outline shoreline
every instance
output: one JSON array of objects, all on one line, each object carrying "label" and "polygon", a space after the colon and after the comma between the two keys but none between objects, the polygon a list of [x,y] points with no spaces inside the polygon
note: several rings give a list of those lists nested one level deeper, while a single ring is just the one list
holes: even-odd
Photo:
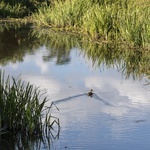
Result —
[{"label": "shoreline", "polygon": [[106,40],[102,38],[97,39],[93,38],[89,35],[81,32],[79,31],[72,30],[71,27],[69,30],[66,28],[57,27],[53,26],[43,25],[39,25],[35,22],[33,18],[29,17],[24,17],[26,18],[0,18],[0,24],[5,25],[5,23],[26,25],[26,27],[33,27],[38,29],[42,28],[40,29],[52,30],[56,32],[62,32],[66,34],[70,34],[84,36],[88,39],[88,41],[93,43],[100,44],[107,43],[105,44],[110,43],[108,44],[114,43],[118,43],[122,45],[126,45],[128,48],[129,49],[135,51],[144,50],[148,51],[150,50],[149,46],[143,47],[144,46],[140,47],[136,46],[131,43],[127,43],[120,40],[116,41],[118,42],[111,40]]}]

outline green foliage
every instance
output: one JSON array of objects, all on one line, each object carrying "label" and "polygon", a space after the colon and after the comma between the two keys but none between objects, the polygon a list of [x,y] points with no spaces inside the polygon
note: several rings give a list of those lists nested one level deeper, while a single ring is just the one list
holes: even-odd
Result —
[{"label": "green foliage", "polygon": [[[4,73],[1,69],[0,74],[0,129],[3,134],[2,130],[3,131],[8,131],[16,133],[21,133],[29,135],[35,134],[36,135],[42,134],[44,130],[44,128],[43,124],[49,125],[49,128],[51,124],[49,121],[48,123],[46,119],[45,120],[44,124],[42,120],[43,118],[43,111],[45,108],[45,103],[47,102],[47,98],[42,95],[44,94],[40,92],[38,88],[36,88],[32,85],[29,83],[22,82],[20,78],[16,79],[12,77],[12,81],[9,76],[6,79]],[[49,109],[47,114],[46,112],[46,117],[52,118],[51,117],[50,111]],[[52,107],[48,108],[51,109],[51,108]]]},{"label": "green foliage", "polygon": [[20,0],[4,0],[0,2],[0,11],[1,17],[22,17],[30,15],[34,18],[34,22],[41,26],[47,26],[52,27],[56,29],[69,31],[81,33],[88,36],[94,40],[119,41],[126,43],[133,47],[149,47],[150,39],[150,25],[149,27],[150,21],[150,4],[148,0],[143,1],[135,0],[137,1],[129,0],[78,0],[27,0],[26,1]]},{"label": "green foliage", "polygon": [[150,21],[149,17],[150,15],[150,9],[148,1],[142,4],[142,7],[138,2],[126,0],[125,1],[119,0],[111,0],[113,1],[107,0],[103,1],[91,0],[93,1],[85,0],[67,0],[63,1],[59,0],[55,1],[52,7],[43,8],[39,8],[37,13],[33,14],[35,21],[38,25],[49,26],[54,28],[58,28],[61,30],[67,30],[67,31],[83,33],[96,40],[119,41],[126,43],[133,47],[148,47],[150,42],[150,25],[149,27]]},{"label": "green foliage", "polygon": [[0,14],[1,16],[0,17],[6,17],[4,18],[8,17],[6,18],[13,17],[23,17],[26,10],[26,7],[21,5],[20,3],[16,4],[12,6],[9,4],[3,2],[3,1],[1,2],[0,3]]},{"label": "green foliage", "polygon": [[2,0],[0,3],[0,15],[1,15],[0,17],[6,18],[7,17],[16,17],[16,18],[20,17],[24,17],[30,15],[34,12],[40,7],[44,7],[50,5],[50,0],[41,0],[43,1],[39,0]]}]

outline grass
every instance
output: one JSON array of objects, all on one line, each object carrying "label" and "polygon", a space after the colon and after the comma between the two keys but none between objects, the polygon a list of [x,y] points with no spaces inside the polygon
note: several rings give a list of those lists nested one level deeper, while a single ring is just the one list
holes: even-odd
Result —
[{"label": "grass", "polygon": [[[21,133],[25,135],[40,135],[44,133],[45,130],[47,134],[48,130],[49,129],[50,129],[54,123],[55,122],[58,126],[59,128],[59,120],[55,118],[54,121],[51,122],[52,117],[50,112],[52,105],[50,107],[46,108],[45,107],[46,101],[47,103],[47,99],[44,95],[44,93],[41,93],[40,90],[29,83],[22,82],[20,78],[15,79],[14,77],[10,78],[9,75],[6,79],[4,71],[1,70],[0,73],[0,133],[2,134],[6,132]],[[43,121],[43,117],[45,116],[44,123]]]},{"label": "grass", "polygon": [[27,0],[28,1],[17,0],[13,0],[9,3],[6,3],[6,0],[0,2],[0,11],[1,17],[6,17],[10,18],[15,17],[21,17],[30,16],[33,23],[35,23],[39,26],[47,26],[57,30],[69,31],[79,33],[87,36],[91,39],[95,41],[106,41],[111,42],[118,41],[126,44],[132,47],[144,47],[149,48],[150,38],[150,4],[149,0],[140,0],[142,1],[136,0],[104,0],[99,1],[97,0],[59,0],[55,1],[53,0],[49,1],[45,0],[41,2],[38,0],[33,1]]},{"label": "grass", "polygon": [[44,8],[39,8],[37,13],[33,14],[33,18],[34,18],[36,23],[41,26],[47,26],[59,29],[68,31],[77,32],[84,34],[88,36],[94,40],[116,41],[120,41],[128,44],[133,47],[149,47],[150,40],[150,25],[149,27],[150,21],[149,17],[150,15],[150,7],[149,1],[144,2],[141,7],[141,2],[130,0],[132,1],[126,0],[124,1],[120,0],[108,1],[110,0],[102,1],[76,0],[67,0],[63,1],[59,0],[55,1],[53,6]]},{"label": "grass", "polygon": [[3,18],[12,17],[17,18],[29,16],[34,12],[38,10],[37,9],[41,7],[45,7],[49,5],[50,5],[51,1],[47,0],[41,0],[43,1],[39,0],[1,0],[0,3],[0,19],[1,17]]},{"label": "grass", "polygon": [[2,0],[0,3],[0,17],[6,18],[17,17],[18,18],[19,17],[23,17],[26,9],[26,7],[21,5],[22,4],[18,3],[12,6],[8,3],[3,2]]}]

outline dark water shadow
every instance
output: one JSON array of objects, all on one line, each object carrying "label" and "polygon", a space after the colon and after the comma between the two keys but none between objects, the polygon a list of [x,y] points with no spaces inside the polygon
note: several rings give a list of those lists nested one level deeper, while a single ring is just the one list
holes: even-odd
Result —
[{"label": "dark water shadow", "polygon": [[138,119],[140,120],[136,120],[133,122],[138,123],[142,123],[147,121],[144,119]]},{"label": "dark water shadow", "polygon": [[21,133],[13,133],[9,132],[5,134],[0,135],[0,150],[42,150],[40,149],[50,150],[54,148],[54,145],[55,141],[59,139],[60,130],[56,131],[54,131],[56,130],[51,128],[49,131],[45,131],[45,133],[37,135],[34,134],[30,135],[25,134]]},{"label": "dark water shadow", "polygon": [[49,150],[53,147],[53,144],[55,140],[51,135],[47,135],[43,136],[41,135],[37,136],[33,135],[31,136],[25,135],[21,133],[17,134],[8,133],[8,134],[1,135],[0,138],[0,150],[41,150],[42,147],[44,147],[44,149]]}]

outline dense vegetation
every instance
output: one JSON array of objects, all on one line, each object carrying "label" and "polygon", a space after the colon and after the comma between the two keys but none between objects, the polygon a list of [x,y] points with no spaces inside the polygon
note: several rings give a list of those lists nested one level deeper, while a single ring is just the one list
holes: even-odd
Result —
[{"label": "dense vegetation", "polygon": [[65,30],[70,30],[75,32],[79,32],[83,34],[89,35],[94,40],[98,40],[113,41],[115,40],[130,44],[132,46],[148,46],[150,37],[150,26],[148,26],[150,23],[149,15],[150,17],[150,9],[146,2],[141,5],[130,0],[114,0],[112,1],[108,0],[102,1],[80,0],[65,0],[65,2],[56,1],[54,6],[50,8],[39,9],[39,13],[34,15],[36,22],[40,24],[47,25]]},{"label": "dense vegetation", "polygon": [[40,26],[48,26],[54,28],[58,30],[62,30],[74,32],[82,34],[89,36],[92,40],[101,41],[109,41],[113,42],[116,41],[127,44],[133,47],[144,47],[149,48],[150,38],[150,4],[149,0],[135,0],[137,1],[131,0],[43,0],[42,2],[37,0],[25,0],[27,1],[19,0],[4,0],[0,2],[0,13],[2,17],[17,17],[30,16],[33,20],[35,22]]},{"label": "dense vegetation", "polygon": [[38,9],[39,8],[44,6],[48,6],[50,4],[50,0],[41,0],[43,1],[39,0],[4,0],[0,1],[0,17],[15,17],[15,18],[28,16],[32,14],[32,13],[37,11]]},{"label": "dense vegetation", "polygon": [[59,126],[59,120],[55,118],[53,122],[51,119],[52,118],[51,113],[51,108],[53,104],[49,107],[45,105],[47,101],[47,99],[43,94],[45,93],[41,93],[40,90],[29,83],[27,83],[23,82],[20,78],[15,79],[14,77],[10,78],[8,75],[6,78],[4,71],[0,70],[0,136],[5,133],[10,132],[18,134],[19,133],[28,136],[32,135],[41,136],[49,131],[53,124],[55,123]]}]

